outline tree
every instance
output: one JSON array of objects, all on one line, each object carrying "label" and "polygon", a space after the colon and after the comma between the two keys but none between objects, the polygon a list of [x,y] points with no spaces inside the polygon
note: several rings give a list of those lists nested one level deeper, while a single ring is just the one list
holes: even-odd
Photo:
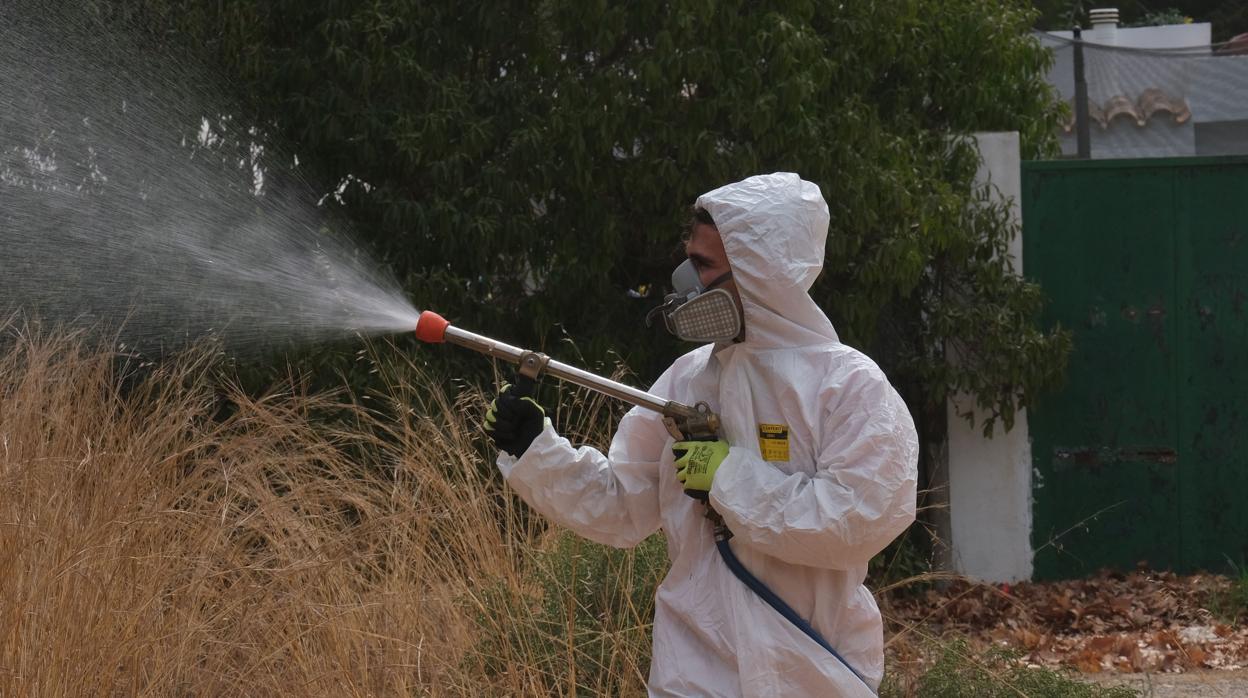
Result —
[{"label": "tree", "polygon": [[[1003,253],[1012,231],[999,206],[985,205],[971,184],[977,160],[963,135],[976,130],[1019,130],[1027,158],[1053,152],[1060,109],[1043,79],[1049,56],[1027,32],[1036,17],[1026,4],[1004,0],[900,0],[886,4],[685,0],[597,1],[239,0],[223,4],[178,0],[98,0],[107,12],[143,17],[160,37],[203,47],[220,62],[274,136],[292,141],[312,176],[329,183],[356,178],[344,194],[347,216],[403,279],[415,299],[470,328],[525,344],[548,345],[566,334],[591,362],[616,351],[647,377],[684,347],[643,329],[641,319],[656,302],[679,255],[677,237],[688,206],[700,192],[752,173],[791,169],[820,184],[833,212],[825,273],[813,292],[848,342],[869,351],[904,390],[913,408],[941,415],[947,390],[966,390],[1007,422],[1029,395],[1059,380],[1069,337],[1035,327],[1040,290],[1012,275]],[[947,362],[946,347],[957,345],[963,360]]]}]

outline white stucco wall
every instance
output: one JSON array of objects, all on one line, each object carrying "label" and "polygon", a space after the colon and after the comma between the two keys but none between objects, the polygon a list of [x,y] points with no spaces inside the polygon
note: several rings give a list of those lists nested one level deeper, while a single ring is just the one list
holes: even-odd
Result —
[{"label": "white stucco wall", "polygon": [[[1082,38],[1090,46],[1085,53],[1085,59],[1103,52],[1102,46],[1115,46],[1134,49],[1187,49],[1195,51],[1192,47],[1208,47],[1211,42],[1211,25],[1207,23],[1136,28],[1117,28],[1111,40],[1105,33],[1105,29],[1085,30]],[[1054,50],[1054,63],[1049,70],[1048,79],[1057,89],[1061,98],[1069,100],[1074,96],[1073,51],[1068,42],[1074,37],[1071,31],[1038,32],[1038,37],[1042,44]],[[1111,55],[1124,59],[1144,58],[1143,54],[1134,54],[1127,52],[1117,52]]]},{"label": "white stucco wall", "polygon": [[[1083,29],[1082,39],[1090,44],[1100,44],[1145,49],[1169,49],[1199,47],[1208,47],[1211,43],[1212,32],[1210,23],[1177,24],[1142,27],[1112,27],[1104,25]],[[1069,30],[1045,32],[1066,40],[1073,39],[1073,32]]]},{"label": "white stucco wall", "polygon": [[[951,532],[951,560],[954,571],[986,582],[1010,582],[1029,579],[1032,573],[1033,552],[1031,546],[1031,453],[1025,410],[1016,415],[1014,428],[1006,434],[999,425],[991,439],[982,437],[983,414],[978,414],[974,428],[957,414],[959,407],[973,408],[973,401],[963,397],[951,400],[947,407],[948,433],[949,504]],[[1021,166],[1018,133],[975,133],[982,160],[978,175],[978,181],[992,183],[1003,198],[1012,202],[1011,211],[1016,222],[1021,221]],[[1022,262],[1022,241],[1020,236],[1011,243],[1010,253],[1020,273]]]},{"label": "white stucco wall", "polygon": [[[1119,94],[1134,100],[1147,88],[1158,88],[1171,97],[1187,99],[1192,117],[1181,125],[1164,113],[1153,117],[1141,128],[1122,116],[1108,128],[1096,123],[1090,124],[1091,158],[1172,157],[1243,152],[1235,143],[1240,139],[1248,139],[1248,131],[1241,133],[1232,125],[1228,134],[1206,132],[1203,145],[1198,143],[1200,124],[1243,120],[1248,109],[1244,88],[1248,83],[1248,56],[1241,63],[1234,57],[1211,57],[1211,26],[1209,22],[1134,28],[1101,26],[1083,31],[1086,78],[1090,103],[1101,105]],[[1053,50],[1054,62],[1046,77],[1065,101],[1073,103],[1074,88],[1072,35],[1070,31],[1038,32],[1040,42]],[[1064,155],[1073,156],[1077,151],[1077,135],[1063,131],[1058,139]]]}]

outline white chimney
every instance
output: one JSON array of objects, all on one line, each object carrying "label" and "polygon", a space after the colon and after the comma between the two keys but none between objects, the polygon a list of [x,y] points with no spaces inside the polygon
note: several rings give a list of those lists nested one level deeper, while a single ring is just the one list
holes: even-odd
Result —
[{"label": "white chimney", "polygon": [[1088,40],[1093,43],[1116,44],[1119,18],[1119,12],[1117,8],[1099,8],[1088,11],[1092,27]]}]

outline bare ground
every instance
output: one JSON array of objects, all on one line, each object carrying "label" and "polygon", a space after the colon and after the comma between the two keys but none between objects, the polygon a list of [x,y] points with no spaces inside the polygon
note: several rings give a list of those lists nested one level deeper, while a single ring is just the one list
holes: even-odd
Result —
[{"label": "bare ground", "polygon": [[1206,670],[1183,673],[1106,673],[1084,675],[1086,679],[1105,685],[1127,685],[1139,691],[1142,698],[1227,698],[1248,696],[1248,670]]}]

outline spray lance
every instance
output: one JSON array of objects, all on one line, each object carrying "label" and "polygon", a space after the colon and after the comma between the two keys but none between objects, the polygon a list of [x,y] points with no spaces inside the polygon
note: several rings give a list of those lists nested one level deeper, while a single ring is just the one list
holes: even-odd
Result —
[{"label": "spray lance", "polygon": [[520,348],[455,327],[432,310],[420,313],[415,333],[419,340],[429,343],[449,343],[464,347],[517,365],[518,374],[516,387],[524,395],[531,395],[534,384],[542,375],[548,375],[661,414],[668,432],[676,440],[709,440],[717,438],[720,422],[718,415],[711,411],[707,403],[700,402],[692,406],[669,400],[551,359],[546,354]]}]

